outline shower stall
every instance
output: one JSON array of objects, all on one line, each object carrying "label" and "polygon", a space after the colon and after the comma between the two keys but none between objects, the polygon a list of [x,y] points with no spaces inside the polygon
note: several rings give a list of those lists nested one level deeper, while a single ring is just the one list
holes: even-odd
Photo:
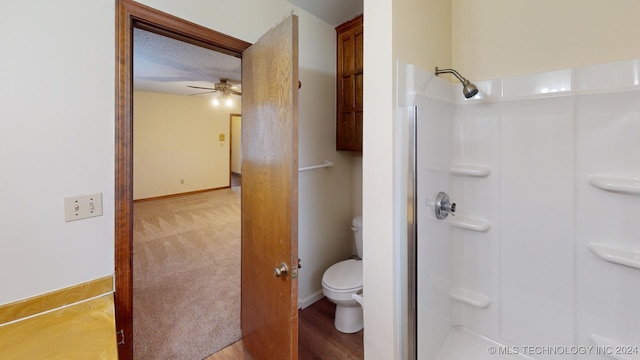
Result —
[{"label": "shower stall", "polygon": [[[571,360],[640,360],[640,59],[612,63],[474,82],[480,92],[468,100],[460,92],[460,84],[447,81],[428,71],[406,64],[398,63],[396,147],[396,232],[403,264],[404,302],[404,358],[424,360],[556,359]],[[450,212],[443,220],[435,213],[445,205]],[[440,193],[447,193],[451,202],[442,204]]]}]

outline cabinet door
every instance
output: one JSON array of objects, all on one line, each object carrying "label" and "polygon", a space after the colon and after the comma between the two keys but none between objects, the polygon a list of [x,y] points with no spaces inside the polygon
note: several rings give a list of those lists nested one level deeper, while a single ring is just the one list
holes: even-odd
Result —
[{"label": "cabinet door", "polygon": [[337,150],[362,151],[363,117],[363,16],[358,17],[337,27],[337,109],[336,142]]}]

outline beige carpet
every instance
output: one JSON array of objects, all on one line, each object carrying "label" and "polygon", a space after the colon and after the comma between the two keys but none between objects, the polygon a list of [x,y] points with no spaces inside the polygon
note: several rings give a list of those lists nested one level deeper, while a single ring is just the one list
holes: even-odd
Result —
[{"label": "beige carpet", "polygon": [[135,203],[134,208],[133,288],[134,358],[138,360],[186,359],[202,359],[241,338],[240,317],[240,187]]}]

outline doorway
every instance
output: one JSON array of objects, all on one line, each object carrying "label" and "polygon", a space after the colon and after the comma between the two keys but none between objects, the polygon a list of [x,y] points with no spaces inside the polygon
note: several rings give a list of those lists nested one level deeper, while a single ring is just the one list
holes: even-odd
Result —
[{"label": "doorway", "polygon": [[230,183],[232,187],[241,186],[241,179],[242,149],[241,134],[242,124],[241,126],[242,118],[241,114],[230,114],[230,168],[231,178]]},{"label": "doorway", "polygon": [[[136,28],[134,32],[134,84],[134,133],[133,288],[134,358],[139,359],[171,359],[178,358],[201,359],[240,339],[240,188],[229,189],[229,156],[231,136],[229,116],[240,111],[240,95],[241,59]],[[234,79],[231,87],[236,93],[223,93],[221,79]],[[229,105],[222,103],[218,99],[229,100]]]},{"label": "doorway", "polygon": [[133,233],[133,149],[132,145],[133,135],[132,61],[133,33],[134,28],[139,28],[237,57],[241,57],[242,53],[250,44],[206,28],[190,23],[128,0],[120,0],[117,8],[118,26],[117,47],[118,55],[117,72],[116,122],[115,207],[116,212],[115,221],[115,291],[116,317],[120,359],[131,359],[133,347],[133,329],[132,325],[133,315],[132,239]]},{"label": "doorway", "polygon": [[[242,328],[244,342],[251,353],[273,358],[260,344],[270,344],[270,351],[283,355],[276,357],[297,359],[297,205],[298,77],[298,25],[296,16],[292,15],[267,32],[253,45],[161,12],[129,0],[119,0],[117,6],[116,137],[115,221],[116,281],[115,300],[120,359],[132,359],[132,270],[133,190],[132,161],[133,157],[132,70],[132,33],[134,28],[140,28],[239,57],[243,56],[243,71],[249,84],[242,96],[250,100],[243,105],[243,139],[249,135],[262,139],[258,147],[245,145],[257,143],[247,139],[243,148],[244,164],[251,164],[243,168],[244,175],[242,198]],[[251,281],[273,273],[274,265],[281,269],[287,262],[290,272],[284,271],[276,278],[271,276],[258,283]],[[276,69],[277,81],[265,81],[265,71]],[[270,337],[279,330],[282,335],[276,344]],[[259,249],[271,249],[270,254],[255,251]],[[274,82],[278,84],[278,92],[272,92]],[[272,109],[272,112],[260,112],[262,108]],[[267,217],[269,221],[255,220]],[[266,237],[260,234],[274,234]],[[280,206],[285,203],[293,206]]]}]

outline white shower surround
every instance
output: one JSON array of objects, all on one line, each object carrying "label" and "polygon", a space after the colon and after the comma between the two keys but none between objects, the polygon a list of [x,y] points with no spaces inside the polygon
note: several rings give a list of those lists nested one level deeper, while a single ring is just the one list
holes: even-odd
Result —
[{"label": "white shower surround", "polygon": [[[483,81],[474,81],[481,93],[475,98],[465,101],[459,83],[450,83],[412,65],[398,64],[398,118],[401,123],[408,115],[407,107],[417,104],[418,240],[418,306],[419,360],[526,358],[521,355],[501,357],[489,353],[490,339],[522,354],[523,346],[541,346],[528,355],[535,359],[640,359],[638,354],[610,356],[595,354],[594,345],[640,346],[640,164],[640,59]],[[458,205],[456,217],[437,221],[429,204],[438,191],[446,191]],[[553,346],[585,346],[577,351],[593,351],[590,355],[536,354]]]}]

